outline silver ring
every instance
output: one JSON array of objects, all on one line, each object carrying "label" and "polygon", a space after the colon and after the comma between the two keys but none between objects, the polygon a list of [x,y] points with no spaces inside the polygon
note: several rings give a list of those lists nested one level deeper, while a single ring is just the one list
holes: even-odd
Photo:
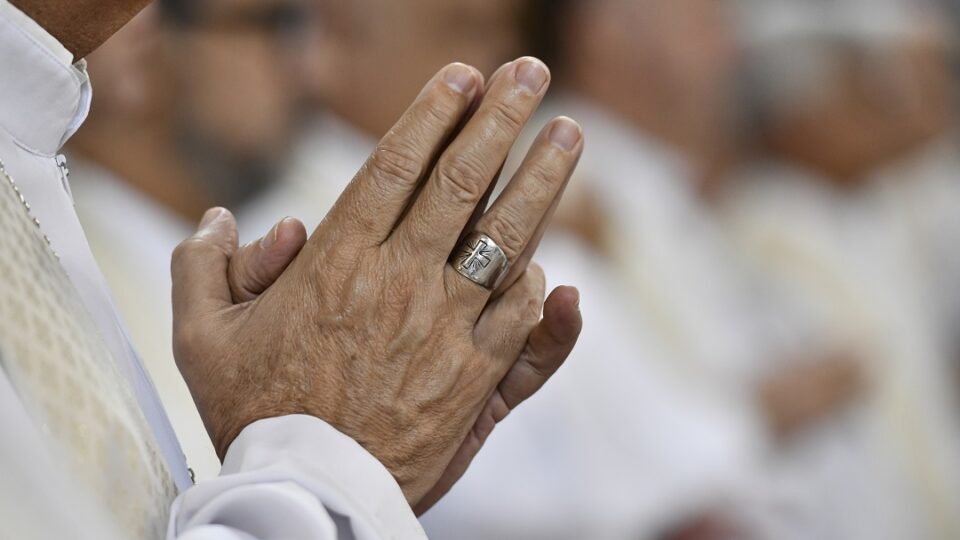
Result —
[{"label": "silver ring", "polygon": [[510,264],[505,254],[495,241],[488,236],[478,232],[473,232],[468,235],[464,241],[457,249],[451,259],[451,264],[456,271],[471,281],[490,290],[496,289],[508,273]]}]

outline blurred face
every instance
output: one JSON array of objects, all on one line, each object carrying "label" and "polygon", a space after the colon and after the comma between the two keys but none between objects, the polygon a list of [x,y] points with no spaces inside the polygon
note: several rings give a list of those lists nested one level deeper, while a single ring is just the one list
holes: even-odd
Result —
[{"label": "blurred face", "polygon": [[674,96],[680,106],[684,100],[692,102],[716,93],[718,86],[728,83],[735,56],[734,41],[724,2],[716,0],[614,0],[620,7],[620,25],[618,33],[625,61],[633,61],[634,72],[641,73],[648,69],[655,69],[654,73],[643,73],[646,78],[653,76],[663,77],[662,82],[670,87],[664,94]]},{"label": "blurred face", "polygon": [[313,20],[306,15],[308,4],[300,0],[204,0],[196,5],[199,12],[194,21],[181,26],[171,23],[165,36],[168,69],[173,79],[173,105],[183,137],[201,153],[219,154],[221,158],[255,162],[280,159],[294,132],[298,98],[293,72],[295,53],[306,33],[305,26]]},{"label": "blurred face", "polygon": [[951,88],[947,59],[942,48],[931,43],[903,43],[871,55],[858,51],[849,51],[836,55],[839,59],[832,78],[822,91],[804,103],[795,104],[776,120],[774,143],[778,149],[792,159],[822,171],[835,182],[846,183],[861,181],[871,171],[915,149],[949,128]]},{"label": "blurred face", "polygon": [[[720,0],[586,0],[581,2],[580,19],[573,19],[578,43],[566,43],[566,50],[576,64],[580,85],[600,90],[592,93],[643,129],[682,145],[696,144],[699,139],[717,131],[718,126],[725,125],[717,115],[730,113],[729,103],[738,51],[728,16],[728,3]],[[602,82],[583,81],[587,76]]]},{"label": "blurred face", "polygon": [[402,113],[429,78],[443,65],[455,61],[467,62],[488,74],[515,56],[521,40],[519,14],[522,3],[515,0],[354,0],[350,1],[333,1],[328,29],[331,59],[319,82],[318,97],[341,115],[372,135],[378,136],[387,130]]}]

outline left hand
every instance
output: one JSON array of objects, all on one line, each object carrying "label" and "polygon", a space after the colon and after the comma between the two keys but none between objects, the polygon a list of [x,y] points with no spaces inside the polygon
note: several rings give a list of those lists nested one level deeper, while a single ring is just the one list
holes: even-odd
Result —
[{"label": "left hand", "polygon": [[[499,384],[470,431],[438,481],[413,508],[417,515],[423,514],[445,495],[462,476],[497,424],[521,403],[531,396],[559,369],[574,347],[582,326],[582,320],[579,310],[579,292],[573,287],[558,287],[546,300],[543,310],[544,318],[529,336],[525,347],[518,360]],[[251,301],[267,290],[293,260],[306,243],[307,235],[303,224],[296,219],[286,218],[278,223],[263,237],[237,249],[231,257],[228,269],[228,282],[234,300],[237,304]]]}]

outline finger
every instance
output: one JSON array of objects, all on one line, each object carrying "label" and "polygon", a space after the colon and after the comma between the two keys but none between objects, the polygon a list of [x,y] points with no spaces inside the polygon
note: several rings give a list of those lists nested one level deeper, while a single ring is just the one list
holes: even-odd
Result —
[{"label": "finger", "polygon": [[305,227],[299,220],[287,217],[279,222],[263,237],[240,248],[230,259],[228,274],[228,281],[234,303],[241,303],[253,300],[262,293],[277,280],[287,267],[296,257],[305,244],[307,237]]},{"label": "finger", "polygon": [[507,275],[497,289],[492,293],[491,298],[497,298],[516,282],[520,275],[525,271],[537,250],[544,235],[551,222],[552,218],[562,198],[558,196],[554,201],[547,211],[523,252],[511,262],[511,266]]},{"label": "finger", "polygon": [[[475,94],[474,98],[467,111],[462,117],[457,125],[448,138],[445,146],[459,135],[470,120],[475,115],[485,93],[488,88],[485,88]],[[415,201],[422,191],[425,182],[421,181],[417,186],[412,194],[408,199],[408,204],[403,213],[396,223],[402,222],[406,217],[411,207],[410,202]],[[489,86],[497,78],[509,63],[503,65],[494,74],[487,83]],[[434,169],[438,155],[436,155],[434,161],[429,164],[428,171]],[[484,200],[488,200],[494,190],[491,187],[485,195]],[[482,215],[482,210],[478,208],[477,219]],[[479,206],[485,206],[483,200]]]},{"label": "finger", "polygon": [[497,358],[507,359],[504,370],[498,374],[496,380],[499,380],[521,352],[531,331],[538,324],[544,302],[545,280],[543,272],[539,265],[532,263],[519,280],[498,299],[490,303],[477,322],[474,331],[474,342],[478,348]]},{"label": "finger", "polygon": [[[495,298],[499,296],[514,283],[526,268],[536,252],[545,233],[552,221],[554,215],[563,197],[579,159],[582,154],[584,141],[580,140],[579,147],[576,151],[577,155],[572,168],[561,188],[544,215],[535,231],[521,254],[511,261],[511,267],[507,276],[491,297]],[[579,134],[582,140],[582,129]]]},{"label": "finger", "polygon": [[196,233],[178,245],[173,254],[171,266],[174,321],[194,321],[196,317],[215,312],[233,304],[227,277],[227,271],[230,258],[238,249],[238,234],[235,220],[231,213],[223,208],[212,208],[205,213]]},{"label": "finger", "polygon": [[[495,191],[504,166],[502,163],[492,181],[476,206],[468,221],[463,228],[455,245],[459,245],[463,242],[467,235],[475,229],[475,225],[487,210],[489,201]],[[496,81],[509,69],[513,62],[509,62],[502,65],[490,78],[488,85],[492,85]],[[476,111],[475,108],[466,117],[471,118]],[[479,106],[479,100],[474,103]],[[462,130],[463,125],[457,132]]]},{"label": "finger", "polygon": [[[512,410],[540,389],[543,385],[561,366],[571,353],[582,329],[582,318],[579,308],[579,292],[574,287],[557,287],[544,302],[543,319],[529,335],[526,346],[517,361],[498,386],[498,390],[508,410]],[[496,421],[503,420],[502,415]]]},{"label": "finger", "polygon": [[582,327],[582,320],[579,309],[579,292],[573,287],[559,287],[551,293],[544,306],[544,318],[530,334],[526,346],[517,361],[500,383],[496,391],[491,396],[437,484],[414,507],[415,514],[421,515],[439,501],[465,472],[497,424],[522,402],[534,394],[560,367],[572,351]]},{"label": "finger", "polygon": [[[577,123],[567,117],[560,117],[547,124],[538,136],[521,166],[510,182],[491,207],[476,224],[476,230],[489,236],[500,246],[513,268],[507,277],[506,286],[510,286],[525,269],[557,205],[577,163],[583,147],[582,131]],[[456,298],[466,301],[473,297],[481,307],[488,298],[488,291],[462,276],[450,265],[445,268],[447,288]]]},{"label": "finger", "polygon": [[389,235],[406,208],[413,193],[470,107],[482,84],[483,76],[474,68],[457,63],[445,67],[428,83],[398,122],[384,137],[334,206],[325,221],[334,226],[343,226],[344,230],[355,231],[366,236],[370,242],[380,243]]},{"label": "finger", "polygon": [[530,58],[516,60],[500,77],[493,81],[476,113],[442,155],[407,216],[399,225],[392,241],[398,242],[405,252],[413,247],[436,262],[445,262],[458,239],[458,235],[472,214],[502,165],[525,124],[541,101],[549,82],[549,72],[543,62]]}]

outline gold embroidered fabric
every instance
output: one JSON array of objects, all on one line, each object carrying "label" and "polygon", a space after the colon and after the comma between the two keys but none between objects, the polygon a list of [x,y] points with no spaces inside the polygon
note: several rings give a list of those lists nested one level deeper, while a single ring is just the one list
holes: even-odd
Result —
[{"label": "gold embroidered fabric", "polygon": [[169,511],[177,490],[153,434],[126,380],[122,377],[65,272],[11,185],[0,175],[0,345],[3,368],[40,431],[48,438],[56,456],[58,451],[76,476],[76,482],[100,504],[127,538],[164,539]]}]

